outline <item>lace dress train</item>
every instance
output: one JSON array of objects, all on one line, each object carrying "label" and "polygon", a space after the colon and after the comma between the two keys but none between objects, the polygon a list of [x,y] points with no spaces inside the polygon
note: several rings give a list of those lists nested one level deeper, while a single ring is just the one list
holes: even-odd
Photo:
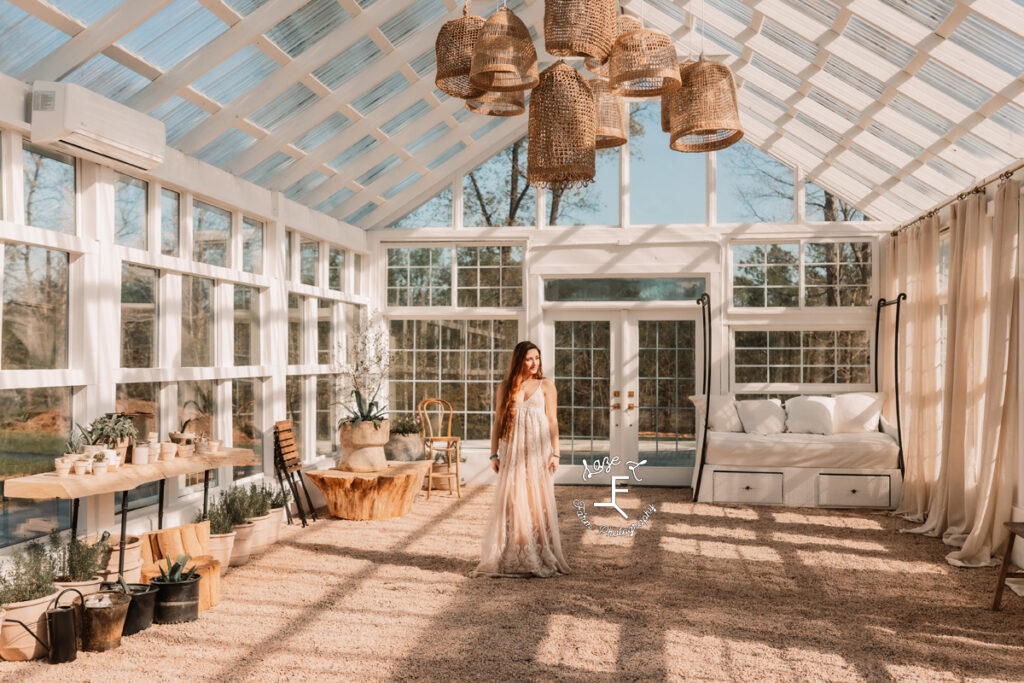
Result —
[{"label": "lace dress train", "polygon": [[499,464],[498,481],[481,545],[481,560],[476,569],[470,572],[470,577],[548,577],[569,573],[570,569],[562,552],[552,475],[547,466],[551,450],[549,425],[544,408],[543,392],[539,386],[524,402],[521,391],[512,431],[508,439],[499,442]]}]

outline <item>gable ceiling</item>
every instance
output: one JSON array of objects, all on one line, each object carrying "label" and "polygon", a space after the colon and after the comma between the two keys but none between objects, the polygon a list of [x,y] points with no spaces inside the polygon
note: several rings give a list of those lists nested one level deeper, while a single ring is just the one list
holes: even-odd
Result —
[{"label": "gable ceiling", "polygon": [[[364,227],[380,227],[450,181],[452,173],[478,164],[526,131],[527,117],[495,118],[474,115],[435,87],[434,39],[440,26],[463,11],[453,0],[13,0],[0,2],[0,71],[25,81],[60,80],[77,83],[164,121],[170,146],[330,215]],[[1021,0],[759,0],[625,0],[623,9],[672,35],[681,56],[700,49],[722,55],[737,76],[746,139],[877,219],[901,221],[919,214],[1024,155],[1024,11]],[[519,0],[509,3],[543,46],[543,0]],[[496,6],[476,5],[473,12],[489,17]]]}]

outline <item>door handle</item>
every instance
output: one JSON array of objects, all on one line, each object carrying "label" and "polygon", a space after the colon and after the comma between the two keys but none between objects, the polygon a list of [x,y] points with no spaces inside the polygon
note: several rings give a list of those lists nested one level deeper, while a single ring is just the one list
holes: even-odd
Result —
[{"label": "door handle", "polygon": [[621,405],[620,403],[615,403],[610,407],[613,409],[620,409]]},{"label": "door handle", "polygon": [[629,403],[626,409],[626,411],[632,410],[636,407],[635,404],[631,403]]}]

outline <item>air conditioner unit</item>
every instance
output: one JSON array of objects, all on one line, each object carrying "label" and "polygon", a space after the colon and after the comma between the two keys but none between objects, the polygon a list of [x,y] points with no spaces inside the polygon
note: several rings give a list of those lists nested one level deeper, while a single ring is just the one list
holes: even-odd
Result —
[{"label": "air conditioner unit", "polygon": [[102,163],[108,163],[113,160],[144,170],[150,170],[164,161],[165,147],[165,128],[163,122],[75,84],[37,81],[33,83],[31,107],[31,142],[51,145],[71,154]]}]

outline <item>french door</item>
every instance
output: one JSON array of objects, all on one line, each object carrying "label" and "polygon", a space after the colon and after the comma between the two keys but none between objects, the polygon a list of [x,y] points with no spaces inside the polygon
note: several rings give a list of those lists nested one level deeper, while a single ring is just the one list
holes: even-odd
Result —
[{"label": "french door", "polygon": [[[582,483],[583,464],[617,456],[621,464],[645,461],[641,475],[645,484],[689,486],[694,462],[696,418],[689,396],[695,394],[699,385],[697,369],[702,367],[697,311],[647,308],[640,310],[571,310],[549,311],[545,318],[544,373],[555,380],[558,396],[558,418],[562,466],[558,483]],[[607,477],[595,478],[590,483],[607,482]]]}]

